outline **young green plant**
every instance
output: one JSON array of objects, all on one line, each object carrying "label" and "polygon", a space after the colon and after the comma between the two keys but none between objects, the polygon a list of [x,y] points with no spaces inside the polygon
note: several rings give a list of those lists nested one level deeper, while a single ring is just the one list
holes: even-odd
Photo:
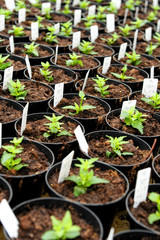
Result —
[{"label": "young green plant", "polygon": [[98,6],[97,10],[96,19],[96,20],[105,22],[106,20],[106,16],[105,12],[106,8],[105,6]]},{"label": "young green plant", "polygon": [[148,104],[152,106],[153,106],[154,109],[159,109],[160,107],[160,94],[156,93],[151,97],[149,98],[144,97],[140,99],[142,100]]},{"label": "young green plant", "polygon": [[11,18],[12,14],[12,12],[10,10],[2,8],[0,8],[0,15],[5,15],[5,20],[9,20]]},{"label": "young green plant", "polygon": [[126,52],[125,54],[127,57],[128,58],[126,62],[132,65],[136,65],[135,66],[140,64],[142,61],[139,59],[141,59],[141,55],[140,54],[136,54],[136,50],[135,52],[133,49],[132,54],[130,54]]},{"label": "young green plant", "polygon": [[108,45],[113,45],[120,37],[115,31],[112,35],[111,33],[111,37],[106,39],[105,38],[101,38],[101,40],[105,41]]},{"label": "young green plant", "polygon": [[153,192],[151,192],[148,197],[149,200],[156,203],[157,205],[157,211],[155,213],[151,213],[148,217],[148,221],[150,225],[151,223],[151,225],[155,222],[160,220],[160,194]]},{"label": "young green plant", "polygon": [[124,66],[121,70],[122,73],[120,74],[111,72],[111,74],[115,76],[117,78],[123,80],[127,80],[136,79],[134,77],[126,76],[125,74],[127,70],[127,65],[124,65]]},{"label": "young green plant", "polygon": [[152,55],[154,50],[159,46],[157,45],[153,45],[152,41],[147,47],[145,51],[145,53],[146,51],[148,55]]},{"label": "young green plant", "polygon": [[96,78],[91,78],[97,83],[95,84],[94,85],[95,90],[101,94],[101,96],[105,98],[109,93],[108,89],[109,87],[109,85],[106,85],[106,83],[108,79],[106,79],[97,75]]},{"label": "young green plant", "polygon": [[25,100],[25,98],[28,92],[28,90],[23,90],[25,89],[25,85],[21,84],[21,83],[17,78],[17,81],[10,80],[7,84],[9,92],[10,92],[10,95],[15,97],[17,101],[21,100]]},{"label": "young green plant", "polygon": [[152,37],[155,39],[156,39],[158,45],[160,45],[160,33],[156,32],[154,36]]},{"label": "young green plant", "polygon": [[90,55],[94,55],[99,54],[97,52],[93,51],[93,50],[95,46],[91,44],[93,43],[88,41],[83,40],[82,41],[78,47],[78,48],[83,54]]},{"label": "young green plant", "polygon": [[147,20],[143,20],[137,17],[136,21],[131,21],[131,25],[135,28],[133,29],[138,29],[144,26],[148,21]]},{"label": "young green plant", "polygon": [[51,15],[52,11],[53,12],[51,8],[44,8],[44,14],[42,14],[46,16],[44,17],[50,20],[52,18]]},{"label": "young green plant", "polygon": [[156,13],[153,11],[154,12],[150,12],[147,17],[147,20],[150,22],[158,20],[157,19]]},{"label": "young green plant", "polygon": [[124,8],[127,9],[129,9],[131,11],[135,11],[134,0],[127,0],[125,3],[125,4]]},{"label": "young green plant", "polygon": [[85,27],[88,29],[90,29],[90,28],[93,24],[95,21],[95,15],[88,15],[87,17],[82,19],[84,22]]},{"label": "young green plant", "polygon": [[37,47],[40,45],[38,44],[35,45],[35,42],[30,43],[32,44],[24,44],[24,48],[27,49],[22,51],[24,52],[30,56],[37,57],[39,56],[39,51],[38,53]]},{"label": "young green plant", "polygon": [[70,2],[72,1],[68,0],[65,0],[64,3],[65,3],[64,8],[64,10],[59,11],[63,13],[66,14],[72,14],[72,10],[70,10]]},{"label": "young green plant", "polygon": [[17,37],[24,36],[25,34],[24,29],[21,25],[20,27],[13,25],[13,29],[8,30],[8,34],[12,34]]},{"label": "young green plant", "polygon": [[83,9],[87,9],[89,7],[90,1],[84,0],[82,1],[80,1],[79,6],[79,7]]},{"label": "young green plant", "polygon": [[42,22],[45,18],[46,17],[36,16],[37,17],[38,27],[40,28],[44,28],[44,24],[43,26]]},{"label": "young green plant", "polygon": [[5,62],[9,57],[9,55],[2,57],[2,54],[0,54],[0,70],[4,70],[12,65],[12,62],[8,61],[9,62]]},{"label": "young green plant", "polygon": [[72,22],[71,21],[67,21],[69,22],[61,23],[61,30],[59,34],[63,36],[67,36],[67,37],[72,35],[73,34],[72,29]]},{"label": "young green plant", "polygon": [[129,36],[131,31],[134,29],[133,26],[129,26],[127,23],[124,27],[119,26],[120,32],[121,35],[125,37],[128,37]]},{"label": "young green plant", "polygon": [[74,66],[79,65],[83,67],[83,62],[78,58],[81,58],[81,56],[79,56],[75,53],[74,52],[71,54],[69,54],[70,59],[68,60],[66,60],[66,66]]},{"label": "young green plant", "polygon": [[40,72],[43,77],[44,75],[45,80],[49,81],[47,82],[52,82],[53,80],[53,78],[51,74],[53,74],[51,73],[53,72],[48,70],[50,66],[49,62],[47,61],[46,63],[42,62],[41,63],[41,64],[43,68],[40,68]]},{"label": "young green plant", "polygon": [[106,8],[107,12],[117,14],[118,11],[116,6],[115,3],[111,2],[107,5],[106,4]]}]

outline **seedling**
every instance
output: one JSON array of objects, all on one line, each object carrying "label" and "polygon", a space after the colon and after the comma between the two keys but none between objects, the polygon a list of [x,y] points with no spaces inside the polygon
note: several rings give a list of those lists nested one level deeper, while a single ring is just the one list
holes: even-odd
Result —
[{"label": "seedling", "polygon": [[130,32],[135,28],[133,26],[129,26],[127,23],[124,27],[119,26],[120,31],[121,29],[120,34],[125,37],[126,37],[130,35],[131,33]]},{"label": "seedling", "polygon": [[71,21],[67,21],[69,22],[61,23],[61,28],[60,35],[65,36],[71,36],[73,34],[72,29],[72,25]]},{"label": "seedling", "polygon": [[37,48],[39,45],[40,44],[33,45],[36,43],[34,42],[30,43],[32,44],[24,44],[24,48],[27,50],[22,51],[28,54],[30,56],[38,57],[39,56],[39,52],[38,52]]},{"label": "seedling", "polygon": [[18,26],[13,25],[13,29],[8,30],[8,34],[12,34],[17,37],[24,36],[25,35],[24,28],[21,26],[18,27]]},{"label": "seedling", "polygon": [[159,10],[160,12],[160,6],[158,5],[156,6],[151,6],[151,7],[155,13],[156,15]]},{"label": "seedling", "polygon": [[127,65],[123,65],[125,66],[121,69],[122,73],[120,74],[114,73],[112,72],[110,73],[119,79],[123,80],[127,80],[136,79],[134,77],[126,76],[125,74],[127,70]]},{"label": "seedling", "polygon": [[93,163],[99,159],[97,158],[92,158],[88,160],[85,160],[81,158],[78,158],[81,164],[75,164],[75,166],[80,168],[79,173],[79,175],[72,175],[66,178],[66,180],[72,181],[77,185],[75,186],[74,187],[74,196],[77,197],[80,195],[85,193],[89,187],[93,185],[98,184],[105,183],[103,184],[109,183],[109,181],[102,178],[100,178],[96,176],[94,176],[94,171],[89,169],[94,167]]},{"label": "seedling", "polygon": [[152,37],[157,40],[159,46],[160,44],[160,33],[156,32],[154,36]]},{"label": "seedling", "polygon": [[146,119],[142,117],[146,117],[148,115],[143,114],[137,110],[133,107],[132,107],[127,111],[122,111],[121,115],[124,119],[124,121],[127,126],[131,126],[136,129],[142,134],[143,134],[143,123]]},{"label": "seedling", "polygon": [[11,18],[12,12],[7,9],[0,8],[0,15],[5,15],[5,20],[9,20]]},{"label": "seedling", "polygon": [[14,137],[16,138],[9,142],[14,144],[10,145],[4,146],[1,147],[7,151],[4,151],[1,158],[1,164],[7,168],[9,170],[15,170],[17,171],[24,167],[26,167],[29,165],[27,164],[22,164],[21,161],[23,159],[19,158],[15,158],[17,157],[17,154],[19,154],[23,152],[23,149],[20,144],[22,143],[23,137],[19,138]]},{"label": "seedling", "polygon": [[125,3],[125,7],[123,8],[128,9],[132,11],[135,11],[134,0],[127,0]]},{"label": "seedling", "polygon": [[51,34],[53,35],[55,31],[55,27],[53,26],[47,26],[47,29],[50,33]]},{"label": "seedling", "polygon": [[25,1],[17,0],[16,1],[16,5],[15,10],[18,12],[20,9],[25,8],[26,8],[26,6]]},{"label": "seedling", "polygon": [[39,8],[41,8],[42,4],[41,5],[40,0],[35,0],[35,3],[31,3],[32,6]]},{"label": "seedling", "polygon": [[64,117],[62,116],[57,116],[54,114],[52,114],[52,117],[46,116],[44,117],[50,121],[49,123],[46,123],[43,125],[48,126],[48,130],[42,135],[46,138],[53,137],[55,134],[57,137],[62,136],[72,136],[72,134],[71,134],[62,127],[61,125],[65,124],[59,121]]},{"label": "seedling", "polygon": [[95,20],[95,15],[88,15],[87,17],[82,19],[84,22],[85,27],[88,29],[90,29],[90,28],[93,24],[95,22],[94,18]]},{"label": "seedling", "polygon": [[51,19],[52,18],[51,15],[52,11],[53,12],[51,8],[44,8],[44,11],[43,16],[44,14],[47,19]]},{"label": "seedling", "polygon": [[104,21],[105,23],[106,19],[106,15],[105,13],[106,7],[105,6],[98,6],[97,10],[96,19],[99,21]]},{"label": "seedling", "polygon": [[41,237],[42,240],[59,240],[64,239],[62,240],[70,239],[74,239],[80,236],[80,232],[81,228],[77,225],[73,225],[70,211],[68,210],[67,210],[62,220],[60,220],[53,216],[51,216],[52,228],[52,230],[49,230],[44,233]]},{"label": "seedling", "polygon": [[12,62],[5,62],[9,57],[9,55],[2,57],[2,54],[0,54],[0,70],[4,70],[12,65]]},{"label": "seedling", "polygon": [[46,17],[37,16],[38,27],[40,28],[44,28],[44,24],[43,26],[42,22],[45,18]]},{"label": "seedling", "polygon": [[92,43],[88,41],[82,40],[82,41],[78,47],[79,50],[83,53],[87,55],[94,55],[99,54],[97,52],[93,51],[94,47],[94,45],[92,45]]},{"label": "seedling", "polygon": [[0,38],[0,43],[6,41],[4,39]]},{"label": "seedling", "polygon": [[16,82],[11,80],[9,81],[7,85],[8,85],[8,90],[9,88],[10,95],[16,97],[17,102],[19,100],[24,100],[28,92],[28,90],[25,91],[24,88],[25,90],[25,85],[21,84],[21,83],[17,78],[17,81]]},{"label": "seedling", "polygon": [[103,2],[103,0],[96,0],[95,2],[99,3]]},{"label": "seedling", "polygon": [[74,113],[70,112],[68,113],[71,115],[79,114],[79,113],[84,111],[87,110],[95,109],[96,108],[95,106],[83,104],[84,100],[86,100],[84,92],[80,91],[79,94],[80,100],[81,98],[80,103],[80,105],[79,105],[75,102],[74,101],[74,106],[66,106],[61,109],[68,109],[76,111]]},{"label": "seedling", "polygon": [[80,8],[84,9],[87,9],[89,7],[90,1],[84,0],[82,2],[81,0],[79,4]]},{"label": "seedling", "polygon": [[116,137],[114,138],[110,136],[106,135],[106,137],[107,137],[111,140],[106,140],[109,142],[112,149],[112,151],[106,151],[106,154],[107,158],[114,157],[117,155],[120,156],[125,155],[123,156],[130,155],[134,155],[133,153],[127,152],[122,152],[123,148],[123,145],[129,143],[128,141],[123,141],[124,138],[126,138],[126,136]]},{"label": "seedling", "polygon": [[144,97],[140,99],[146,102],[146,103],[152,106],[153,106],[154,109],[159,109],[160,107],[160,94],[156,93],[151,97],[149,98]]},{"label": "seedling", "polygon": [[51,43],[49,44],[55,43],[59,44],[59,41],[57,40],[57,36],[52,34],[53,33],[48,32],[44,38],[43,38],[47,43]]},{"label": "seedling", "polygon": [[140,64],[142,61],[140,60],[141,56],[140,54],[136,54],[136,52],[134,51],[132,51],[132,54],[126,53],[125,54],[127,57],[128,58],[126,62],[130,64],[135,65],[135,66]]},{"label": "seedling", "polygon": [[108,39],[102,38],[100,39],[104,41],[109,45],[113,45],[120,37],[115,31],[112,35],[111,33],[111,38],[106,38]]},{"label": "seedling", "polygon": [[147,47],[145,51],[145,53],[146,51],[148,55],[152,55],[154,50],[159,46],[157,45],[153,45],[152,41]]},{"label": "seedling", "polygon": [[95,80],[93,77],[93,80],[97,83],[93,85],[95,86],[94,87],[96,91],[100,93],[102,97],[107,97],[105,96],[109,94],[109,91],[106,90],[109,88],[109,85],[106,85],[106,81],[108,80],[97,75]]},{"label": "seedling", "polygon": [[137,17],[136,21],[131,21],[132,26],[133,24],[134,29],[138,29],[144,26],[148,21],[147,20],[143,20]]},{"label": "seedling", "polygon": [[112,2],[110,2],[109,5],[106,5],[106,10],[110,13],[118,14],[117,13],[118,11],[115,4]]},{"label": "seedling", "polygon": [[51,76],[52,71],[50,71],[47,69],[51,66],[50,65],[48,61],[46,63],[42,62],[41,63],[41,64],[43,68],[40,68],[40,72],[42,76],[43,75],[46,81],[47,80],[48,82],[52,82],[53,80],[52,74]]},{"label": "seedling", "polygon": [[147,20],[150,22],[158,20],[157,19],[156,13],[153,11],[152,13],[151,11],[147,17]]},{"label": "seedling", "polygon": [[83,62],[78,58],[80,58],[82,57],[77,55],[73,52],[72,54],[69,54],[70,59],[68,60],[66,60],[66,66],[74,66],[79,65],[83,67]]},{"label": "seedling", "polygon": [[72,14],[72,11],[70,9],[70,2],[72,1],[68,0],[66,0],[64,1],[65,5],[64,6],[64,10],[59,11],[63,13],[66,14]]},{"label": "seedling", "polygon": [[157,203],[157,209],[156,213],[152,213],[148,216],[148,220],[149,224],[153,224],[155,222],[160,220],[160,194],[153,192],[151,192],[148,197],[149,200],[153,202]]}]

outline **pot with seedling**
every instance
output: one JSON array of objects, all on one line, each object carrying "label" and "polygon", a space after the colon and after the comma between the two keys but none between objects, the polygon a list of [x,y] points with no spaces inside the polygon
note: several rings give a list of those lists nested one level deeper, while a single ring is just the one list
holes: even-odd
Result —
[{"label": "pot with seedling", "polygon": [[[118,30],[119,34],[123,36],[124,37],[128,38],[132,43],[134,39],[135,30],[136,31],[133,26],[126,24],[122,26],[118,26],[119,29]],[[138,38],[137,36],[138,41],[143,40],[144,36],[144,32],[141,30],[139,30],[138,33]],[[119,23],[120,23],[124,20],[120,20]]]},{"label": "pot with seedling", "polygon": [[0,10],[0,15],[4,15],[5,16],[5,20],[6,24],[14,24],[13,20],[12,20],[14,17],[13,12],[8,9],[1,7]]}]

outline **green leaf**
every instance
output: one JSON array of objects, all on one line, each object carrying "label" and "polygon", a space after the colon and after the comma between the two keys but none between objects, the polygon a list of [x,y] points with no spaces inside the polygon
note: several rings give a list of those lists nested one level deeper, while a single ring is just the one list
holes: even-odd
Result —
[{"label": "green leaf", "polygon": [[1,63],[0,66],[0,70],[4,70],[12,65],[12,63],[10,62],[6,62],[8,63]]},{"label": "green leaf", "polygon": [[74,196],[77,197],[80,195],[85,193],[87,189],[88,188],[85,188],[81,186],[82,187],[78,186],[75,186],[74,189]]},{"label": "green leaf", "polygon": [[42,240],[57,240],[57,236],[54,230],[49,230],[45,232],[41,237]]},{"label": "green leaf", "polygon": [[160,213],[153,213],[149,215],[148,217],[148,221],[151,225],[152,224],[156,221],[159,221],[160,219]]}]

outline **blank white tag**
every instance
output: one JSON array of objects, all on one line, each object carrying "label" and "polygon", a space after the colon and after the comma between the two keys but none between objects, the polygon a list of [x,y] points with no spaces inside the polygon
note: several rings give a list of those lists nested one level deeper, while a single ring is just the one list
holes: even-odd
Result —
[{"label": "blank white tag", "polygon": [[96,9],[96,5],[91,5],[88,9],[88,15],[93,16],[91,15],[95,15]]},{"label": "blank white tag", "polygon": [[150,176],[151,172],[151,168],[149,167],[138,171],[137,177],[135,190],[134,197],[134,203],[133,208],[137,208],[140,203],[144,201],[146,201],[148,191]]},{"label": "blank white tag", "polygon": [[79,5],[80,1],[81,0],[73,0],[72,6],[76,6]]},{"label": "blank white tag", "polygon": [[86,74],[84,82],[82,87],[82,91],[84,91],[84,89],[85,89],[88,78],[90,70],[91,69],[89,69]]},{"label": "blank white tag", "polygon": [[160,33],[160,20],[158,20],[157,23],[157,32]]},{"label": "blank white tag", "polygon": [[5,15],[0,15],[0,31],[3,31],[5,28]]},{"label": "blank white tag", "polygon": [[8,10],[10,10],[12,12],[15,8],[15,1],[13,0],[5,0],[5,4]]},{"label": "blank white tag", "polygon": [[61,10],[61,0],[56,0],[56,6],[55,10],[57,11]]},{"label": "blank white tag", "polygon": [[0,204],[0,220],[3,226],[7,232],[10,238],[16,238],[18,237],[19,223],[15,215],[9,205],[6,199],[3,199]]},{"label": "blank white tag", "polygon": [[21,135],[22,135],[26,127],[27,119],[29,104],[29,103],[28,101],[25,107],[24,107],[22,116],[21,129]]},{"label": "blank white tag", "polygon": [[108,33],[116,31],[115,30],[115,15],[113,14],[106,14],[106,28]]},{"label": "blank white tag", "polygon": [[20,9],[19,8],[18,15],[18,23],[20,23],[26,21],[26,9],[24,8]]},{"label": "blank white tag", "polygon": [[42,5],[41,10],[43,16],[45,13],[45,9],[51,9],[51,3],[49,2],[44,2],[46,3],[42,3]]},{"label": "blank white tag", "polygon": [[54,107],[56,107],[63,97],[64,87],[64,83],[58,83],[60,84],[55,84],[54,97]]},{"label": "blank white tag", "polygon": [[77,31],[79,32],[74,32],[73,35],[72,45],[72,49],[73,49],[77,48],[80,44],[81,36],[81,31]]},{"label": "blank white tag", "polygon": [[74,11],[74,26],[76,26],[80,21],[81,23],[81,13],[82,13],[81,9],[78,9]]},{"label": "blank white tag", "polygon": [[124,43],[120,45],[119,53],[118,56],[118,60],[119,60],[125,57],[125,55],[127,47],[127,43]]},{"label": "blank white tag", "polygon": [[150,77],[151,79],[154,78],[154,67],[153,65],[150,69]]},{"label": "blank white tag", "polygon": [[84,135],[80,126],[79,124],[78,126],[74,131],[75,134],[78,142],[79,144],[79,146],[82,152],[86,153],[88,156],[88,149],[89,147]]},{"label": "blank white tag", "polygon": [[25,60],[28,72],[30,80],[31,78],[32,80],[32,73],[30,64],[29,60],[28,55],[26,55]]},{"label": "blank white tag", "polygon": [[56,23],[54,26],[55,30],[54,34],[58,34],[60,30],[60,23]]},{"label": "blank white tag", "polygon": [[146,28],[145,31],[145,39],[146,41],[150,41],[152,38],[152,27],[148,27],[150,28]]},{"label": "blank white tag", "polygon": [[148,4],[148,0],[145,0],[145,2],[144,13],[147,13]]},{"label": "blank white tag", "polygon": [[35,41],[39,36],[39,31],[38,22],[32,22],[31,25],[31,39]]},{"label": "blank white tag", "polygon": [[137,41],[138,35],[138,29],[137,29],[134,34],[133,46],[133,50],[137,49],[136,48]]},{"label": "blank white tag", "polygon": [[27,0],[32,4],[36,4],[38,2],[35,0]]},{"label": "blank white tag", "polygon": [[135,19],[137,19],[139,11],[139,7],[136,7],[135,15]]},{"label": "blank white tag", "polygon": [[13,66],[6,68],[4,71],[3,88],[3,90],[6,90],[8,88],[7,84],[11,79],[12,81],[13,73]]},{"label": "blank white tag", "polygon": [[58,180],[58,184],[63,182],[68,176],[70,171],[71,166],[74,154],[74,151],[73,151],[65,157],[62,162],[61,166]]},{"label": "blank white tag", "polygon": [[158,0],[153,0],[153,6],[158,6]]},{"label": "blank white tag", "polygon": [[123,111],[127,111],[132,107],[134,107],[135,108],[137,100],[130,100],[128,101],[123,101],[122,107],[121,110],[120,119],[124,119],[121,115]]},{"label": "blank white tag", "polygon": [[114,234],[114,230],[113,226],[110,230],[107,240],[113,240]]},{"label": "blank white tag", "polygon": [[0,123],[0,149],[2,146],[2,123]]},{"label": "blank white tag", "polygon": [[153,79],[149,78],[151,79],[147,78],[149,79],[144,79],[143,84],[142,90],[142,94],[146,96],[145,97],[149,98],[153,96],[157,91],[158,81],[158,79]]},{"label": "blank white tag", "polygon": [[91,38],[91,42],[95,42],[95,41],[98,37],[99,33],[98,32],[98,25],[94,25],[90,27]]},{"label": "blank white tag", "polygon": [[106,74],[111,64],[111,57],[105,57],[103,62],[102,73],[102,74]]},{"label": "blank white tag", "polygon": [[55,59],[55,65],[57,63],[58,53],[58,45],[56,46]]},{"label": "blank white tag", "polygon": [[121,0],[111,0],[112,3],[114,3],[117,9],[120,9],[121,5]]},{"label": "blank white tag", "polygon": [[128,7],[125,11],[125,13],[123,21],[123,25],[125,25],[127,19],[128,11]]},{"label": "blank white tag", "polygon": [[14,53],[15,50],[14,45],[14,39],[12,35],[10,38],[9,36],[10,49],[11,53]]}]

